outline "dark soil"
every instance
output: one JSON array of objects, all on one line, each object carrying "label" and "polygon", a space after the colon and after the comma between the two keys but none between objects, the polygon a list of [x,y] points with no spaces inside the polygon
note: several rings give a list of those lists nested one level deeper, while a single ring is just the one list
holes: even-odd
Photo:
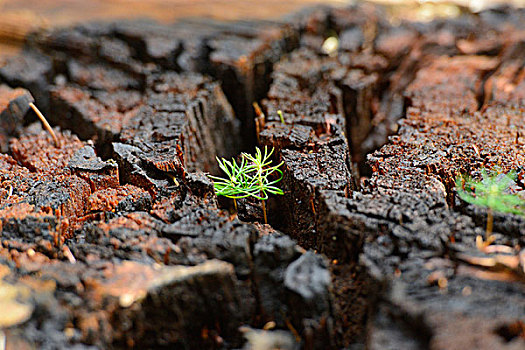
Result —
[{"label": "dark soil", "polygon": [[[460,173],[478,177],[482,167],[518,172],[514,192],[525,190],[523,139],[525,124],[525,11],[505,7],[426,23],[404,22],[394,26],[380,7],[361,5],[348,8],[314,8],[273,21],[220,22],[190,18],[168,26],[145,20],[97,23],[31,34],[24,53],[0,67],[0,161],[0,290],[0,303],[9,311],[0,316],[0,341],[5,334],[7,348],[78,349],[88,348],[319,349],[520,349],[524,347],[525,299],[525,221],[519,215],[495,213],[493,245],[479,251],[475,236],[483,235],[487,210],[463,202],[456,196],[455,179]],[[282,163],[284,196],[272,196],[267,203],[269,225],[262,224],[262,207],[257,201],[239,200],[239,216],[231,212],[232,202],[217,198],[207,173],[220,174],[214,157],[234,157],[242,151],[253,152],[254,145],[275,147],[274,160]],[[32,100],[43,110],[59,138],[58,148],[27,106]],[[334,52],[324,52],[323,41],[337,34],[339,47]],[[260,103],[261,111],[255,114],[251,103]]]}]

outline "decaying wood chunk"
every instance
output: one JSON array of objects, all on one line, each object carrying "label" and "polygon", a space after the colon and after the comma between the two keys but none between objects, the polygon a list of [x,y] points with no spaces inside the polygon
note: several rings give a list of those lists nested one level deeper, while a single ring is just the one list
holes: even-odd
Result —
[{"label": "decaying wood chunk", "polygon": [[[390,22],[379,7],[365,4],[344,8],[315,8],[279,20],[223,22],[187,18],[169,26],[146,20],[89,24],[32,34],[23,55],[7,60],[0,73],[0,110],[0,229],[0,276],[9,293],[0,297],[0,304],[14,309],[5,334],[9,343],[45,348],[112,347],[240,348],[265,343],[290,348],[322,349],[348,347],[389,348],[523,348],[523,254],[525,221],[519,215],[494,213],[494,245],[476,249],[477,236],[483,234],[487,209],[463,203],[455,194],[455,179],[460,173],[477,177],[482,167],[517,171],[516,191],[525,187],[522,130],[524,126],[523,10],[497,9],[424,23]],[[284,196],[272,196],[267,205],[271,226],[240,221],[260,219],[257,204],[241,200],[238,219],[222,209],[206,172],[218,172],[215,156],[230,157],[253,146],[256,139],[260,146],[275,147],[274,160],[282,163]],[[33,121],[27,105],[31,98],[27,88],[55,127],[60,148]],[[254,123],[252,105],[255,101],[261,105]]]}]

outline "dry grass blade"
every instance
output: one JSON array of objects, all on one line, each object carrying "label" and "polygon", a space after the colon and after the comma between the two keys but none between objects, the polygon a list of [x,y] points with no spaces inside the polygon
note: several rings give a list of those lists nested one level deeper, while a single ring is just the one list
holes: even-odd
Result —
[{"label": "dry grass blade", "polygon": [[60,148],[60,144],[58,139],[55,134],[52,128],[46,119],[37,107],[31,102],[29,105],[37,115],[43,124],[45,128],[51,135],[57,148]]},{"label": "dry grass blade", "polygon": [[253,101],[252,105],[255,111],[255,124],[256,132],[257,142],[260,143],[260,140],[259,135],[265,125],[265,115],[262,111],[258,103]]}]

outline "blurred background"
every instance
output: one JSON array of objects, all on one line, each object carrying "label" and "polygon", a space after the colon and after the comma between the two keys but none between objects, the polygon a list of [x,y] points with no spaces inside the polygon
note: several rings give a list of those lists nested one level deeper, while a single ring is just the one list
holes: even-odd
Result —
[{"label": "blurred background", "polygon": [[[356,0],[229,0],[0,0],[0,59],[18,52],[28,32],[40,29],[73,24],[84,21],[126,18],[149,17],[165,23],[173,22],[176,18],[197,16],[228,20],[255,18],[269,19],[277,18],[306,6],[320,4],[343,6],[355,3]],[[451,1],[439,0],[428,1],[424,0],[371,0],[367,2],[381,3],[388,6],[388,14],[394,18],[427,21],[437,17],[454,17],[466,10],[476,12],[488,7],[504,4],[511,4],[515,6],[525,6],[525,0],[455,0]]]}]

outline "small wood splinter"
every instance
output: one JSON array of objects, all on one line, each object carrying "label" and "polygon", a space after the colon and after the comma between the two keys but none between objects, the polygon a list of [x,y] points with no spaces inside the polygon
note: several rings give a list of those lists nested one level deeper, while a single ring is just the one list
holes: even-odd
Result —
[{"label": "small wood splinter", "polygon": [[63,252],[64,254],[71,264],[75,264],[76,263],[76,259],[67,245],[64,245],[63,248]]},{"label": "small wood splinter", "polygon": [[37,115],[43,124],[45,128],[51,135],[57,148],[60,148],[60,144],[58,139],[55,134],[52,128],[46,119],[37,107],[31,102],[29,105]]},{"label": "small wood splinter", "polygon": [[9,186],[9,188],[7,196],[5,200],[7,201],[12,195],[13,191],[13,187],[11,186]]}]

